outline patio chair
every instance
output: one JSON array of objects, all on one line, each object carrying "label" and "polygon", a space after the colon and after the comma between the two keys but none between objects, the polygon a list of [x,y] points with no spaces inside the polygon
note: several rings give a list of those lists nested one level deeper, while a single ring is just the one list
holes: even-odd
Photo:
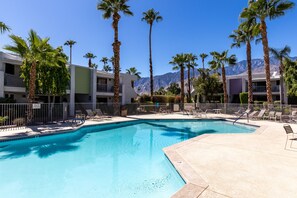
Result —
[{"label": "patio chair", "polygon": [[[240,109],[236,112],[234,112],[234,116],[238,117],[239,116],[240,116],[245,112],[248,110],[250,109],[247,109],[246,111],[242,111],[245,109],[241,108],[238,108]],[[249,113],[248,111],[247,113]]]},{"label": "patio chair", "polygon": [[207,111],[208,110],[204,111],[200,109],[195,109],[197,110],[193,110],[193,113],[194,117],[199,118],[199,117],[202,118],[204,114],[205,118],[207,118]]},{"label": "patio chair", "polygon": [[263,119],[263,117],[266,111],[264,108],[263,110],[261,110],[257,116],[254,116],[250,118],[252,119]]},{"label": "patio chair", "polygon": [[282,121],[281,117],[282,119],[282,112],[276,112],[273,118],[272,116],[270,119],[274,119],[276,122],[279,118],[280,123]]},{"label": "patio chair", "polygon": [[256,117],[256,115],[260,112],[258,111],[253,111],[253,112],[249,114],[249,118],[252,119],[255,117]]},{"label": "patio chair", "polygon": [[106,115],[104,115],[102,111],[100,110],[102,109],[96,109],[95,112],[96,112],[96,116],[101,118],[102,119],[110,119],[113,117]]},{"label": "patio chair", "polygon": [[[296,142],[297,138],[294,137],[297,135],[297,133],[294,132],[290,125],[285,125],[283,126],[286,132],[287,136],[285,147],[286,150],[288,141],[289,140],[291,140],[290,148],[292,148],[292,144],[295,139]],[[289,139],[290,135],[292,137]]]},{"label": "patio chair", "polygon": [[267,114],[269,115],[265,115],[264,114],[263,119],[269,119],[270,120],[275,117],[275,113],[277,113],[275,111],[271,111]]},{"label": "patio chair", "polygon": [[96,115],[95,114],[91,109],[86,109],[87,114],[86,119],[97,120],[95,121],[102,120],[102,118],[100,116]]}]

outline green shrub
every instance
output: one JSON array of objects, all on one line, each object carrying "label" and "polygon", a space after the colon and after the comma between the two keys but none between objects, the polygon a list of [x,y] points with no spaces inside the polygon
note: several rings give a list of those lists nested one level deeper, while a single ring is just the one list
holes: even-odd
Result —
[{"label": "green shrub", "polygon": [[16,101],[10,98],[0,98],[0,103],[15,103]]},{"label": "green shrub", "polygon": [[142,95],[139,97],[139,102],[141,103],[145,103],[149,101],[151,101],[151,97],[148,95],[144,95],[146,94]]},{"label": "green shrub", "polygon": [[160,95],[156,95],[158,96],[153,96],[153,102],[156,103],[158,102],[159,103],[163,104],[168,102],[168,96]]},{"label": "green shrub", "polygon": [[248,102],[248,93],[247,92],[244,92],[240,93],[239,97],[240,95],[240,103],[243,104],[247,104]]},{"label": "green shrub", "polygon": [[7,116],[3,117],[0,117],[0,125],[3,125],[4,123],[8,118]]}]

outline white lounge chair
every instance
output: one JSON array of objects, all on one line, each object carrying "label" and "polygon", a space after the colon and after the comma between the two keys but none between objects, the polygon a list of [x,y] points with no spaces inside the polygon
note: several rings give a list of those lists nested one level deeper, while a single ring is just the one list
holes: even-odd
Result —
[{"label": "white lounge chair", "polygon": [[[292,144],[294,140],[295,142],[297,139],[296,137],[297,133],[293,131],[293,130],[290,125],[285,125],[283,126],[286,132],[287,136],[285,147],[286,150],[288,141],[289,140],[291,140],[290,148],[292,148]],[[289,139],[290,135],[292,137]]]}]

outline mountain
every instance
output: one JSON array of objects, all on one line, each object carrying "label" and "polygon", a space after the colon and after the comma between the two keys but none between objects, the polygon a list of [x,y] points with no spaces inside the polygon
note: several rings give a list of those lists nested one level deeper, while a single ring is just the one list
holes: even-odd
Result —
[{"label": "mountain", "polygon": [[[180,81],[180,72],[171,72],[161,75],[155,76],[154,79],[154,90],[156,91],[160,89],[162,87],[166,88],[167,87],[172,83],[179,83]],[[230,67],[226,67],[226,73],[228,76],[231,75],[236,75],[241,74],[247,72],[247,62],[248,61],[244,60],[239,62],[234,66]],[[150,79],[147,77],[143,78],[142,78],[135,82],[135,91],[139,94],[148,94],[150,91]],[[265,71],[264,64],[264,60],[262,59],[253,59],[252,62],[252,67],[253,73],[264,73]],[[278,60],[274,58],[270,58],[270,62],[271,72],[279,71],[279,62]],[[199,74],[197,70],[195,70],[195,76],[196,78]],[[293,57],[292,59],[297,61],[297,57]],[[185,79],[187,76],[187,71],[185,71]],[[193,76],[191,71],[191,77]]]}]

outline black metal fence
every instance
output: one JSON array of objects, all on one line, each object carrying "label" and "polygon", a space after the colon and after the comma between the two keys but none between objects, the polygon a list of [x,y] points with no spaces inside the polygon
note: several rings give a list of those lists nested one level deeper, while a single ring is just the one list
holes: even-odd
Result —
[{"label": "black metal fence", "polygon": [[[33,110],[33,116],[31,121],[29,124],[32,125],[37,125],[58,122],[67,119],[68,106],[67,103],[59,104],[51,104],[39,103],[37,104],[33,104],[32,106]],[[0,129],[12,127],[23,126],[28,124],[27,118],[27,114],[29,106],[30,105],[26,103],[18,104],[0,104]]]},{"label": "black metal fence", "polygon": [[[200,109],[209,113],[211,113],[215,110],[220,110],[221,113],[230,114],[230,115],[240,111],[244,111],[248,109],[248,104],[238,104],[230,103],[226,104],[218,103],[201,103],[197,104],[191,103],[185,103],[183,108],[178,104],[168,103],[164,104],[156,103],[148,103],[144,104],[134,103],[134,104],[121,105],[121,116],[130,115],[138,115],[147,114],[166,113],[181,112],[182,109],[189,110]],[[69,112],[69,104],[65,103],[53,104],[40,103],[36,104],[33,104],[33,120],[28,124],[35,125],[40,125],[64,121],[70,119]],[[27,125],[27,114],[29,105],[24,103],[25,104],[0,104],[0,129],[2,129]],[[87,115],[87,110],[89,109],[93,111],[100,108],[104,115],[114,116],[114,108],[113,104],[107,104],[99,103],[95,104],[89,103],[75,103],[75,111]],[[282,115],[291,115],[292,111],[297,111],[297,106],[291,105],[284,105],[276,104],[272,105],[262,104],[254,104],[249,106],[252,110],[266,109],[267,111],[273,111],[282,112]]]}]

